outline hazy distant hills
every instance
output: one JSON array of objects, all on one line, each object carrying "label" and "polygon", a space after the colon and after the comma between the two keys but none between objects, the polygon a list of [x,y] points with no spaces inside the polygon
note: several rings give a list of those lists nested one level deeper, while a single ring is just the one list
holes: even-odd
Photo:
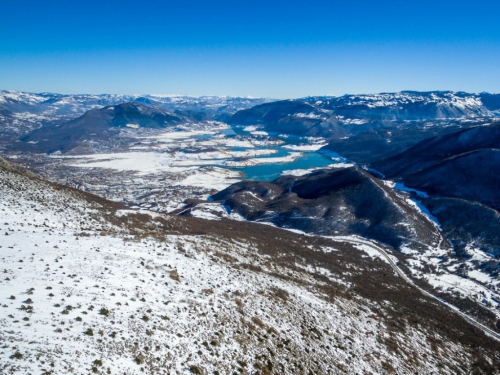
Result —
[{"label": "hazy distant hills", "polygon": [[88,111],[133,102],[170,111],[173,116],[188,118],[194,121],[218,120],[239,125],[261,125],[266,131],[303,136],[321,136],[329,140],[326,150],[333,151],[359,163],[367,163],[399,153],[423,139],[489,121],[500,113],[500,94],[473,94],[447,91],[423,92],[408,91],[397,93],[312,97],[290,100],[274,101],[264,98],[221,97],[215,96],[194,97],[184,96],[84,94],[80,95],[65,95],[48,93],[36,94],[12,91],[0,91],[0,124],[5,135],[13,140],[43,126],[58,125],[73,120]]},{"label": "hazy distant hills", "polygon": [[188,117],[182,116],[158,107],[151,107],[135,102],[131,102],[88,111],[82,116],[76,119],[60,125],[42,127],[21,138],[25,145],[40,152],[50,153],[58,151],[66,152],[79,146],[85,141],[109,141],[117,132],[120,128],[164,128],[191,121]]},{"label": "hazy distant hills", "polygon": [[263,98],[251,98],[220,96],[209,96],[195,97],[170,95],[172,96],[156,95],[129,95],[107,94],[94,95],[90,94],[65,95],[53,93],[31,93],[3,90],[0,93],[0,110],[7,110],[13,112],[25,112],[53,117],[75,117],[84,113],[89,110],[129,102],[137,102],[148,106],[155,105],[167,110],[174,110],[199,111],[214,115],[230,114],[242,109],[248,108],[272,100]]},{"label": "hazy distant hills", "polygon": [[493,117],[500,113],[500,94],[473,94],[447,91],[423,92],[406,91],[398,93],[311,97],[299,99],[277,101],[266,98],[252,98],[221,96],[210,96],[194,97],[186,96],[91,94],[66,95],[50,93],[31,93],[4,90],[0,92],[0,115],[14,114],[35,115],[47,120],[74,118],[90,110],[130,102],[136,102],[149,106],[157,106],[170,111],[183,111],[202,112],[235,124],[261,124],[270,131],[293,134],[321,135],[332,138],[361,133],[370,129],[383,128],[384,122],[489,117]]},{"label": "hazy distant hills", "polygon": [[[222,96],[210,96],[194,97],[173,95],[169,96],[159,95],[126,95],[104,94],[97,95],[89,94],[65,95],[53,93],[31,93],[15,91],[0,90],[0,127],[2,134],[0,141],[0,149],[20,148],[24,150],[50,150],[54,149],[65,150],[69,149],[67,146],[43,146],[33,147],[17,141],[22,137],[27,140],[33,138],[33,142],[42,139],[41,130],[32,135],[28,134],[33,131],[45,127],[46,139],[53,137],[64,139],[54,128],[62,124],[72,121],[90,111],[131,102],[171,112],[173,116],[192,119],[193,121],[224,120],[229,116],[237,111],[270,101],[272,99]],[[84,140],[83,134],[86,134],[86,130],[75,127],[76,134],[69,137],[70,143],[70,148],[76,147],[77,139]],[[98,132],[96,140],[103,137]]]}]

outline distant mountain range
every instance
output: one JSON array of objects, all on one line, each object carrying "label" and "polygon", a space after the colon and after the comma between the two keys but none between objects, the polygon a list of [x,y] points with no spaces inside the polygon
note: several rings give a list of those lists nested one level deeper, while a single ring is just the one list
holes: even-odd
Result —
[{"label": "distant mountain range", "polygon": [[[423,139],[486,122],[500,116],[500,94],[479,93],[475,94],[447,91],[425,92],[406,91],[398,93],[312,97],[299,99],[275,101],[263,98],[220,97],[214,96],[199,97],[147,95],[66,95],[45,93],[35,94],[11,91],[0,91],[0,122],[5,136],[10,142],[21,137],[25,140],[35,142],[41,137],[42,129],[32,135],[28,135],[31,131],[47,126],[46,130],[51,133],[56,126],[69,122],[89,111],[131,102],[145,106],[167,111],[179,119],[193,121],[220,120],[235,125],[258,125],[266,131],[303,136],[320,136],[329,139],[329,144],[323,149],[336,152],[358,163],[368,163],[397,154]],[[141,123],[150,124],[147,113],[143,111],[134,118]],[[40,150],[51,151],[51,147],[41,147]],[[85,119],[93,118],[90,113]],[[143,113],[144,119],[138,120]],[[62,150],[68,147],[56,147]]]},{"label": "distant mountain range", "polygon": [[236,113],[229,119],[229,123],[250,125],[262,124],[266,130],[301,135],[307,134],[335,138],[354,134],[373,128],[373,124],[383,125],[384,121],[413,121],[487,117],[494,117],[500,114],[500,94],[471,94],[463,92],[440,91],[432,92],[421,92],[405,91],[398,93],[387,93],[367,95],[347,95],[339,97],[314,97],[265,103]]},{"label": "distant mountain range", "polygon": [[179,110],[204,112],[214,116],[228,114],[273,100],[262,98],[253,98],[222,96],[203,96],[199,97],[167,95],[132,95],[102,94],[96,95],[88,94],[66,95],[51,93],[30,93],[14,91],[0,90],[0,113],[21,113],[25,112],[42,115],[52,118],[69,117],[73,118],[84,113],[89,110],[129,102],[135,102],[150,106],[154,105],[170,111]]},{"label": "distant mountain range", "polygon": [[500,94],[483,93],[479,94],[446,91],[424,92],[405,91],[398,93],[388,93],[365,95],[347,95],[339,97],[314,97],[266,103],[247,109],[239,111],[229,118],[228,122],[232,124],[259,125],[266,131],[291,134],[302,136],[320,136],[329,139],[329,145],[323,149],[336,152],[359,163],[367,163],[396,154],[422,139],[459,129],[493,119],[500,116]]},{"label": "distant mountain range", "polygon": [[269,98],[254,98],[219,96],[210,96],[194,97],[186,96],[91,94],[66,95],[51,93],[31,93],[0,90],[0,117],[13,116],[18,119],[38,115],[38,122],[73,119],[89,110],[131,102],[135,102],[150,106],[156,106],[171,111],[183,111],[202,112],[216,119],[221,119],[233,124],[262,125],[269,131],[302,135],[318,135],[334,138],[360,133],[372,128],[375,122],[382,126],[387,121],[411,121],[493,117],[500,115],[500,94],[455,92],[447,91],[425,92],[403,91],[405,92],[360,95],[326,96],[277,101]]},{"label": "distant mountain range", "polygon": [[272,99],[217,96],[192,97],[188,96],[134,95],[114,95],[108,94],[94,95],[90,94],[66,95],[51,93],[31,93],[2,90],[0,94],[0,126],[3,135],[0,144],[4,142],[8,145],[14,143],[20,136],[26,136],[29,132],[44,126],[55,126],[73,120],[89,111],[122,104],[132,102],[154,107],[176,113],[180,116],[189,117],[196,121],[202,121],[209,119],[224,120],[237,111],[270,101]]}]

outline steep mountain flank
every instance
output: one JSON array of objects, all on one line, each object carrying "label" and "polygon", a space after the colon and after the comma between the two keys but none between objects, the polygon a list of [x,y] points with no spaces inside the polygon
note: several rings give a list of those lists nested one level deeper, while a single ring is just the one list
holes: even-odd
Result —
[{"label": "steep mountain flank", "polygon": [[431,198],[423,200],[423,203],[438,220],[443,231],[454,246],[454,251],[459,257],[470,258],[473,256],[468,251],[476,248],[489,255],[484,258],[478,263],[479,267],[483,269],[496,278],[500,275],[500,248],[498,245],[500,242],[500,213],[489,207],[474,201],[452,198]]},{"label": "steep mountain flank", "polygon": [[439,163],[431,166],[423,170],[407,175],[404,179],[405,184],[410,187],[427,192],[430,196],[444,196],[465,199],[482,203],[498,210],[500,209],[500,196],[499,192],[500,182],[500,149],[483,149],[463,154],[446,159]]},{"label": "steep mountain flank", "polygon": [[500,122],[484,126],[479,126],[424,140],[400,154],[371,164],[372,168],[380,171],[388,177],[399,179],[408,187],[425,192],[429,197],[421,202],[439,222],[442,230],[452,245],[456,256],[462,259],[461,274],[465,276],[470,272],[473,276],[475,270],[481,270],[487,273],[492,279],[481,279],[491,285],[498,276],[500,269],[500,254],[498,248],[499,239],[498,234],[500,202],[499,188],[500,184]]},{"label": "steep mountain flank", "polygon": [[494,148],[500,149],[500,123],[494,123],[490,125],[478,126],[430,138],[425,139],[402,153],[390,158],[380,160],[371,164],[371,167],[383,173],[389,178],[404,177],[455,156],[478,150]]}]

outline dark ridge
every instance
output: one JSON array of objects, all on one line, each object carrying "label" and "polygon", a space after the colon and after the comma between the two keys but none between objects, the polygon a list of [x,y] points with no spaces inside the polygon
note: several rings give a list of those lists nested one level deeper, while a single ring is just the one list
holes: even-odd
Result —
[{"label": "dark ridge", "polygon": [[499,192],[500,182],[500,149],[483,149],[451,157],[440,162],[430,167],[406,176],[404,179],[405,184],[410,187],[427,192],[430,196],[440,196],[458,198],[479,202],[498,210],[500,209],[500,196]]},{"label": "dark ridge", "polygon": [[321,170],[302,177],[283,176],[269,183],[250,181],[245,181],[235,184],[213,196],[213,200],[221,202],[232,211],[252,221],[267,221],[279,226],[298,229],[306,232],[327,235],[350,235],[354,234],[374,239],[398,248],[409,241],[418,248],[424,244],[432,244],[440,238],[440,234],[423,216],[420,212],[409,205],[382,182],[358,167],[336,170]]},{"label": "dark ridge", "polygon": [[494,124],[473,127],[434,137],[423,140],[407,150],[395,156],[372,163],[370,167],[385,174],[388,178],[403,177],[410,174],[424,169],[445,159],[458,155],[480,149],[495,148],[500,148],[500,123],[492,123]]}]

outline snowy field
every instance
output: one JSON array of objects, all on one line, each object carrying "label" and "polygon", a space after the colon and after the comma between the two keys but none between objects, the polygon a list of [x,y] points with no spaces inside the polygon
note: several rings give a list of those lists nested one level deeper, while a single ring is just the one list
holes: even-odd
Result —
[{"label": "snowy field", "polygon": [[132,206],[137,206],[155,211],[172,212],[183,208],[185,200],[191,198],[204,200],[216,192],[222,190],[245,177],[242,171],[246,167],[287,164],[292,165],[303,156],[305,152],[313,152],[325,144],[325,139],[311,137],[302,139],[295,144],[287,144],[284,140],[270,136],[260,131],[254,126],[247,127],[237,134],[226,124],[214,121],[204,123],[183,125],[171,130],[124,129],[120,135],[122,139],[128,140],[129,147],[117,151],[78,155],[51,155],[46,168],[47,175],[58,181],[99,195],[117,201],[123,201]]}]

